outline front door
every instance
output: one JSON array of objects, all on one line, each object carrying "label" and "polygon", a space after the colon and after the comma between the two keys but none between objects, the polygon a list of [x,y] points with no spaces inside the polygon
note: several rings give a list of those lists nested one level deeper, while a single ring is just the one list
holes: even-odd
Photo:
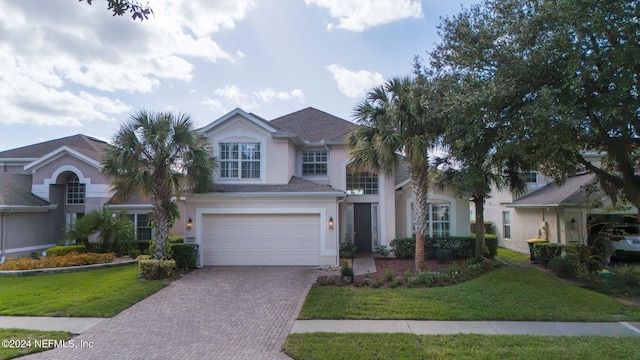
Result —
[{"label": "front door", "polygon": [[354,243],[356,246],[359,253],[367,253],[372,251],[371,244],[372,240],[371,221],[371,203],[354,203]]}]

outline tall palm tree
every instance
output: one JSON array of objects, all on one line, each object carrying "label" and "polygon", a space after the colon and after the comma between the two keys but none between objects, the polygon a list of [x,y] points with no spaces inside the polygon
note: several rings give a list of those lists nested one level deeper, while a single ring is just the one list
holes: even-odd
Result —
[{"label": "tall palm tree", "polygon": [[424,239],[427,220],[427,208],[429,184],[428,175],[429,170],[428,151],[435,145],[439,132],[437,122],[432,121],[425,105],[425,99],[428,99],[429,83],[426,78],[419,76],[415,78],[393,78],[382,85],[374,88],[366,95],[366,99],[355,107],[355,119],[360,126],[348,137],[351,163],[357,168],[364,168],[389,175],[398,168],[403,154],[407,165],[414,202],[413,215],[416,221],[416,234],[415,267],[417,272],[424,268]]},{"label": "tall palm tree", "polygon": [[115,197],[124,200],[137,193],[141,193],[149,197],[153,206],[153,225],[155,244],[153,255],[154,259],[166,259],[165,245],[169,234],[169,226],[172,215],[171,197],[178,195],[182,188],[189,187],[196,192],[206,192],[212,189],[216,164],[211,155],[210,149],[199,132],[194,129],[193,121],[188,115],[163,112],[150,112],[143,110],[132,115],[128,122],[122,124],[113,141],[113,146],[108,148],[102,162],[102,172],[110,180]]}]

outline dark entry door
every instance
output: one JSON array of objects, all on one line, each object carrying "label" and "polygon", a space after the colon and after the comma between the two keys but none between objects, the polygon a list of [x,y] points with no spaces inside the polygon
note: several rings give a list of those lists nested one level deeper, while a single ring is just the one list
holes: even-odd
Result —
[{"label": "dark entry door", "polygon": [[371,203],[354,203],[354,243],[360,253],[372,252],[371,245]]}]

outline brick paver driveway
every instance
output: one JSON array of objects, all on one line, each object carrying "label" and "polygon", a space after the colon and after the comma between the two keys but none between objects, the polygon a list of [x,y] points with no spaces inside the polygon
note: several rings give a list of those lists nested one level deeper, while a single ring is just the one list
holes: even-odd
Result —
[{"label": "brick paver driveway", "polygon": [[[220,268],[213,267],[197,270],[116,316],[101,323],[74,339],[75,349],[57,349],[25,357],[31,359],[284,359],[290,359],[279,351],[290,330],[317,272],[314,268],[282,268],[266,267]],[[93,348],[78,348],[82,342],[93,342]]]}]

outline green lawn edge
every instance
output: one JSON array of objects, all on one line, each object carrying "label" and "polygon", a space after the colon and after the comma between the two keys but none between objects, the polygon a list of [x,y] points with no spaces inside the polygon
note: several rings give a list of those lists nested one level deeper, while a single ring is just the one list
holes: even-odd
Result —
[{"label": "green lawn edge", "polygon": [[[34,340],[46,340],[61,341],[70,339],[70,334],[66,332],[56,331],[42,331],[34,330],[12,329],[0,329],[0,339],[3,343],[0,347],[0,360],[10,359],[41,351],[50,350],[46,347],[39,346]],[[40,345],[50,345],[51,343],[47,342],[44,344],[40,343]],[[15,342],[17,339],[18,343]],[[8,343],[4,341],[9,341]]]},{"label": "green lawn edge", "polygon": [[452,335],[421,335],[397,333],[389,334],[360,334],[311,333],[307,334],[290,334],[281,349],[295,360],[318,360],[365,359],[369,360],[380,359],[454,359],[458,360],[539,359],[569,360],[638,359],[640,356],[637,351],[640,344],[640,339],[631,337],[621,338],[590,336],[547,336],[462,334]]},{"label": "green lawn edge", "polygon": [[608,296],[559,281],[539,270],[525,267],[510,266],[493,271],[478,278],[453,286],[429,288],[404,288],[388,289],[329,287],[318,287],[310,289],[298,318],[302,320],[315,319],[377,319],[442,320],[476,321],[481,320],[526,321],[635,321],[640,319],[640,308],[623,304]]},{"label": "green lawn edge", "polygon": [[154,280],[141,280],[137,279],[138,269],[136,264],[122,266],[87,270],[76,272],[45,274],[22,277],[8,277],[0,278],[0,315],[27,316],[101,317],[112,317],[127,308],[161,289],[166,286],[165,282]]}]

